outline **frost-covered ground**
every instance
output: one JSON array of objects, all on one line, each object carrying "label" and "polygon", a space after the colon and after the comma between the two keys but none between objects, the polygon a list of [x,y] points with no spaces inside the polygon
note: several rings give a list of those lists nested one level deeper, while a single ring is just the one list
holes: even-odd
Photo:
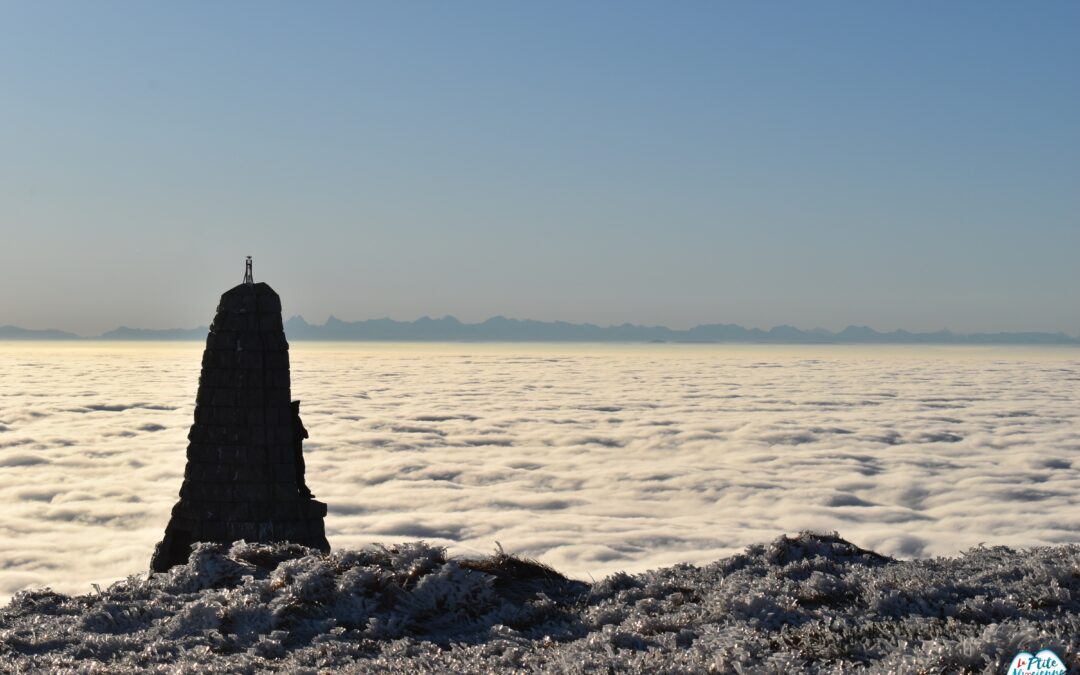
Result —
[{"label": "frost-covered ground", "polygon": [[[293,343],[293,387],[312,437],[308,447],[309,485],[329,505],[328,538],[336,550],[423,538],[458,555],[482,555],[501,542],[507,552],[533,557],[583,581],[686,562],[705,564],[759,542],[806,529],[837,531],[859,546],[900,558],[955,554],[981,543],[1019,547],[1080,542],[1080,351],[1075,349],[831,347],[329,344]],[[0,359],[0,599],[22,588],[49,586],[62,593],[81,593],[146,569],[180,485],[201,355],[201,344],[1,344]]]},{"label": "frost-covered ground", "polygon": [[501,555],[480,561],[448,560],[443,550],[418,543],[322,555],[296,546],[198,545],[188,564],[152,578],[132,577],[97,593],[72,598],[41,590],[21,593],[0,614],[0,668],[6,672],[374,672],[725,672],[1004,673],[1015,653],[1050,648],[1075,668],[1080,651],[1080,545],[1017,551],[1001,547],[975,549],[958,558],[896,562],[829,535],[803,535],[748,547],[747,552],[700,567],[682,565],[636,575],[616,574],[594,584],[570,581],[549,570]]}]

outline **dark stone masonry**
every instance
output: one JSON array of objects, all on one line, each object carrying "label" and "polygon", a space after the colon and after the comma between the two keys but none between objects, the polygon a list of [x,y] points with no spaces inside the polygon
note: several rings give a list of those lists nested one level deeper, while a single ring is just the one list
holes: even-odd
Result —
[{"label": "dark stone masonry", "polygon": [[244,283],[223,294],[210,329],[203,357],[184,480],[162,541],[155,547],[150,569],[160,572],[187,561],[193,542],[231,543],[238,540],[263,543],[289,541],[329,552],[323,524],[327,505],[312,499],[303,479],[302,439],[307,436],[290,393],[289,347],[283,331],[280,297],[266,283],[252,283],[247,276]]}]

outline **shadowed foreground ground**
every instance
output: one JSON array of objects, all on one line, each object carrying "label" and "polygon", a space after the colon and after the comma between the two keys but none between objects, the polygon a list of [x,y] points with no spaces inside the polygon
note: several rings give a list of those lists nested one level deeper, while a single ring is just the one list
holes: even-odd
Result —
[{"label": "shadowed foreground ground", "polygon": [[98,593],[70,598],[47,590],[20,593],[0,614],[0,671],[125,672],[387,671],[396,672],[585,671],[840,672],[1003,672],[1016,652],[1051,648],[1075,668],[1080,650],[1080,545],[1016,551],[1003,547],[973,549],[959,558],[898,561],[858,548],[834,535],[805,534],[781,538],[703,567],[679,566],[633,575],[617,574],[592,584],[568,580],[550,569],[500,554],[481,560],[448,559],[441,548],[415,544],[322,554],[293,545],[198,545],[187,564],[151,578],[132,577]]}]

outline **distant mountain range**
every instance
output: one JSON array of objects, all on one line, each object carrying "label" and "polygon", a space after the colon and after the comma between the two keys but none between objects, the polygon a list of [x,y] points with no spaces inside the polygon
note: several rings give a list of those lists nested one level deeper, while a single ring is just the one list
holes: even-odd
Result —
[{"label": "distant mountain range", "polygon": [[[785,325],[766,330],[730,324],[705,324],[684,330],[629,324],[610,326],[510,319],[498,315],[480,323],[464,323],[451,316],[439,319],[424,317],[412,322],[381,319],[346,322],[332,316],[322,325],[309,324],[299,315],[285,322],[286,334],[290,340],[351,341],[397,341],[626,342],[828,344],[997,344],[1080,345],[1080,339],[1063,333],[1028,332],[959,334],[944,330],[930,333],[914,333],[902,330],[884,333],[862,326],[850,326],[836,333],[822,329],[805,330]],[[0,340],[203,340],[209,328],[151,330],[122,327],[97,337],[87,338],[58,330],[31,330],[10,326],[0,326]]]},{"label": "distant mountain range", "polygon": [[207,336],[208,328],[204,326],[190,329],[136,329],[123,326],[97,337],[83,337],[69,332],[47,329],[48,330],[25,329],[10,325],[0,326],[0,341],[31,340],[158,340],[166,341],[177,340],[202,340]]}]

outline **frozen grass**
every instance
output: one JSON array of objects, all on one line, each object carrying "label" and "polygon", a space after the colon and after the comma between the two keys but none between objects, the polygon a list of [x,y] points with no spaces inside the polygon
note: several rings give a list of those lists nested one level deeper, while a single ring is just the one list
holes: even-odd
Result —
[{"label": "frozen grass", "polygon": [[480,561],[448,558],[444,549],[420,543],[321,554],[295,545],[197,545],[188,564],[151,578],[133,576],[95,594],[70,597],[43,590],[21,592],[0,613],[0,667],[1,671],[82,672],[493,672],[609,672],[972,672],[1001,673],[1017,651],[1050,648],[1074,665],[1080,651],[1080,545],[1014,550],[1002,547],[972,549],[960,557],[899,561],[857,547],[835,535],[805,534],[778,539],[704,566],[680,565],[634,575],[615,574],[593,584],[569,580],[549,568],[502,553]]}]

